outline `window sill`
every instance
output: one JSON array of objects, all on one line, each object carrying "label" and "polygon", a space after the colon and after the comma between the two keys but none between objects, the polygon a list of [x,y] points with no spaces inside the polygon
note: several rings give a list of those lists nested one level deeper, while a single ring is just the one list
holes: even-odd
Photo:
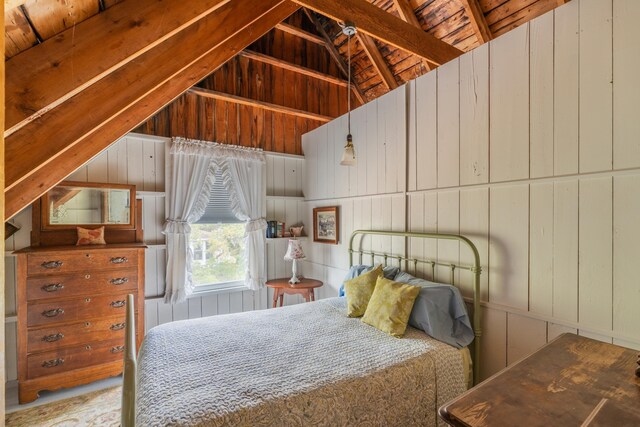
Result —
[{"label": "window sill", "polygon": [[195,289],[193,293],[188,296],[188,299],[193,298],[197,298],[212,295],[241,292],[251,290],[241,281],[228,283],[215,285],[202,285]]}]

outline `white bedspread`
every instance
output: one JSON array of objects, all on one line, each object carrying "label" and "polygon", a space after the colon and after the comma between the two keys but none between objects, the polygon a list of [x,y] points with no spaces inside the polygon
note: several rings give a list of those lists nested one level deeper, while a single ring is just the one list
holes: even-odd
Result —
[{"label": "white bedspread", "polygon": [[137,424],[141,426],[244,425],[248,426],[287,425],[437,425],[437,406],[463,392],[466,388],[461,355],[457,349],[432,339],[420,331],[409,329],[404,339],[395,338],[346,315],[344,297],[268,310],[256,311],[170,323],[153,328],[147,335],[139,355],[137,409]]}]

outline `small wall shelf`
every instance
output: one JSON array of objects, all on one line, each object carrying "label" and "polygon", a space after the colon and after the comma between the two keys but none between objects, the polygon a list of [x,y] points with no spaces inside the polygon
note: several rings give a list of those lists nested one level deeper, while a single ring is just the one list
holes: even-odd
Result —
[{"label": "small wall shelf", "polygon": [[285,196],[271,195],[267,195],[267,200],[291,200],[304,201],[306,197],[302,196]]},{"label": "small wall shelf", "polygon": [[143,197],[165,197],[166,193],[165,192],[147,191],[136,191],[136,196],[140,198]]}]

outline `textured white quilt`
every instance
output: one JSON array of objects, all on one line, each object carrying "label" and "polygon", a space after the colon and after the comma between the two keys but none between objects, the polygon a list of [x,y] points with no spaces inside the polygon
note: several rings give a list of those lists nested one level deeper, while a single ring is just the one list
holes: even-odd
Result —
[{"label": "textured white quilt", "polygon": [[137,405],[137,424],[141,426],[193,426],[384,425],[437,425],[437,407],[466,389],[461,355],[457,349],[430,338],[420,331],[408,329],[404,339],[395,338],[346,315],[344,298],[333,298],[313,303],[170,323],[153,328],[147,335],[139,355]]}]

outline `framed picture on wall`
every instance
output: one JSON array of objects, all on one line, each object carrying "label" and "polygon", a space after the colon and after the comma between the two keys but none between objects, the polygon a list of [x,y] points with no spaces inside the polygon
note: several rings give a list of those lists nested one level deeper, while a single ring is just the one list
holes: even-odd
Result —
[{"label": "framed picture on wall", "polygon": [[313,208],[313,230],[314,242],[333,244],[338,244],[339,238],[339,225],[338,206],[333,206],[329,207]]}]

